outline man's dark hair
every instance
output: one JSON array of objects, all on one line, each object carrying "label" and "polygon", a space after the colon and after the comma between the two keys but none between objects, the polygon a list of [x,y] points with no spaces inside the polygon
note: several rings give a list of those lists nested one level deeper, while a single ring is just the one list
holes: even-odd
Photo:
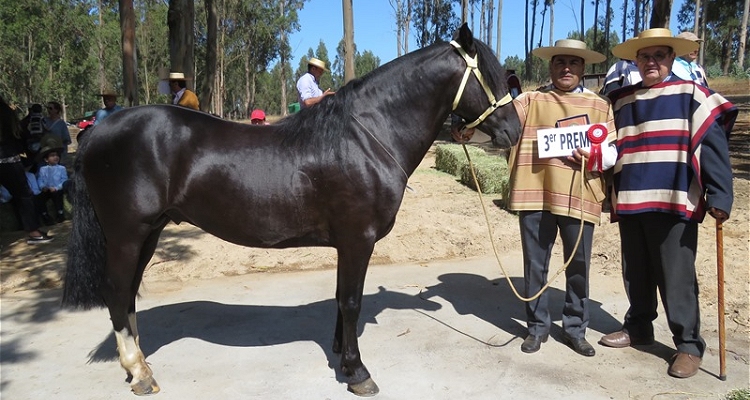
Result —
[{"label": "man's dark hair", "polygon": [[180,88],[186,88],[186,81],[182,80],[175,80],[171,82],[173,82],[177,83]]}]

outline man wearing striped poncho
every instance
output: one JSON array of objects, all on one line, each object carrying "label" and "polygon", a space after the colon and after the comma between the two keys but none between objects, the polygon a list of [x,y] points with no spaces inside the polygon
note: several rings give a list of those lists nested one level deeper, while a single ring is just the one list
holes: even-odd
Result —
[{"label": "man wearing striped poncho", "polygon": [[613,220],[618,220],[622,244],[623,278],[630,305],[621,330],[604,336],[599,343],[612,347],[625,347],[635,344],[648,344],[654,341],[653,321],[657,315],[657,287],[660,294],[677,351],[668,370],[669,376],[686,378],[697,374],[706,345],[700,334],[700,321],[695,263],[697,248],[698,226],[708,212],[721,223],[728,218],[733,201],[732,174],[728,151],[728,136],[737,115],[736,107],[719,95],[691,81],[683,80],[670,73],[676,54],[689,54],[698,44],[693,41],[673,37],[668,29],[656,28],[641,32],[638,37],[616,46],[612,51],[616,57],[636,60],[643,82],[610,93],[618,135],[618,157],[614,172]]}]

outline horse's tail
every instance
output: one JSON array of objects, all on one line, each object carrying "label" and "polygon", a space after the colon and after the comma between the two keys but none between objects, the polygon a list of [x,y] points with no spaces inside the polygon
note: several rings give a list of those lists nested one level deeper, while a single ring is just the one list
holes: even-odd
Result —
[{"label": "horse's tail", "polygon": [[72,228],[68,243],[68,254],[62,302],[62,306],[87,309],[106,306],[99,290],[103,280],[106,258],[106,242],[102,228],[95,213],[82,172],[82,158],[86,145],[84,141],[78,149],[75,164],[75,173],[70,190],[70,198],[73,204]]}]

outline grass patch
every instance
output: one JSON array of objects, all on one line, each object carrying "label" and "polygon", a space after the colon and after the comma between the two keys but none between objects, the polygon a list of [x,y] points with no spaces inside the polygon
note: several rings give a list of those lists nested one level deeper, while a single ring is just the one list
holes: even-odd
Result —
[{"label": "grass patch", "polygon": [[723,398],[725,400],[750,400],[750,388],[746,388],[742,389],[736,389],[732,390],[726,394]]}]

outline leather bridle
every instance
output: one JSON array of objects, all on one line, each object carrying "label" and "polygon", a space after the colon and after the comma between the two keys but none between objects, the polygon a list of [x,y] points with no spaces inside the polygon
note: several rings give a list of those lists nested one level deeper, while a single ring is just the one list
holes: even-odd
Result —
[{"label": "leather bridle", "polygon": [[452,111],[456,109],[462,96],[469,77],[473,72],[488,98],[490,105],[476,120],[464,126],[464,129],[474,128],[481,123],[498,108],[512,102],[512,97],[509,92],[504,97],[497,101],[492,91],[487,85],[478,67],[477,55],[470,57],[466,51],[454,40],[449,43],[458,50],[459,54],[463,57],[466,62],[467,66],[457,93],[452,105]]}]

